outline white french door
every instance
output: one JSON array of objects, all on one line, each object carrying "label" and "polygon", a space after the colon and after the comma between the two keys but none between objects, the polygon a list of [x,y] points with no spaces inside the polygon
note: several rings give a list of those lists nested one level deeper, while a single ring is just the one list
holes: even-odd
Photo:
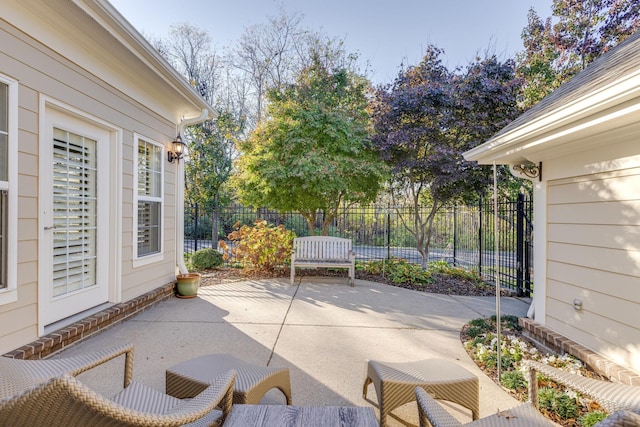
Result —
[{"label": "white french door", "polygon": [[41,274],[40,287],[44,297],[41,301],[42,324],[46,325],[84,311],[108,301],[109,292],[107,268],[109,256],[103,242],[108,239],[108,199],[109,171],[100,169],[100,158],[108,158],[109,132],[100,127],[54,110],[48,110],[45,128],[47,133],[46,144],[41,150],[41,164],[40,201],[42,206],[40,221],[42,228],[40,251]]}]

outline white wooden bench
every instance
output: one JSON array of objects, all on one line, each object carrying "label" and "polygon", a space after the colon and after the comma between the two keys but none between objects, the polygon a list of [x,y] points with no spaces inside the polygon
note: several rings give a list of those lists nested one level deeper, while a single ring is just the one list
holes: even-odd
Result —
[{"label": "white wooden bench", "polygon": [[293,246],[293,250],[291,260],[291,284],[294,284],[295,272],[296,267],[313,267],[317,268],[332,267],[343,267],[349,269],[349,277],[351,286],[354,286],[355,274],[355,255],[352,249],[352,243],[350,239],[324,236],[294,237]]}]

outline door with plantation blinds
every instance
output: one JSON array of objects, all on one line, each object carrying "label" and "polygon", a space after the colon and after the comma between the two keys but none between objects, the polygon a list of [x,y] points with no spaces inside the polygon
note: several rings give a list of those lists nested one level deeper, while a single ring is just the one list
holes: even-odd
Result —
[{"label": "door with plantation blinds", "polygon": [[43,173],[49,177],[40,183],[50,187],[50,198],[42,201],[46,204],[43,214],[44,229],[43,244],[47,265],[45,281],[46,309],[42,311],[46,325],[107,302],[108,290],[103,267],[107,255],[101,251],[101,242],[108,219],[100,212],[105,210],[103,193],[105,189],[102,183],[108,171],[100,170],[101,145],[108,145],[109,133],[85,123],[76,123],[72,120],[67,123],[57,123],[53,120],[50,129],[48,165]]}]

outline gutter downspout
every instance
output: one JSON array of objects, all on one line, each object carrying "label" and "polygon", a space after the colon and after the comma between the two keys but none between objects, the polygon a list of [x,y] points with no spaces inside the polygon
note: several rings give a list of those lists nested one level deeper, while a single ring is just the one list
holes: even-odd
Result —
[{"label": "gutter downspout", "polygon": [[[184,263],[184,163],[177,163],[176,191],[176,267],[179,273],[177,274],[185,274],[189,272]],[[185,127],[196,124],[200,124],[209,118],[209,113],[208,109],[203,109],[198,117],[181,120],[177,127],[177,135],[181,135]]]}]

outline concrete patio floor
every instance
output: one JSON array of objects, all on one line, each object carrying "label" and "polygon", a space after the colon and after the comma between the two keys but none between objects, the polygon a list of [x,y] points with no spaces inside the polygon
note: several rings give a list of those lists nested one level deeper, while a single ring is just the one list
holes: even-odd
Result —
[{"label": "concrete patio floor", "polygon": [[[479,370],[466,353],[459,339],[460,329],[469,320],[495,314],[495,298],[454,296],[418,292],[357,279],[355,287],[348,286],[346,278],[300,277],[292,287],[287,279],[237,280],[200,288],[198,297],[191,299],[172,298],[153,307],[130,320],[109,329],[58,354],[55,358],[70,356],[130,342],[135,346],[134,379],[163,391],[165,369],[180,362],[208,353],[230,353],[249,362],[264,366],[289,367],[291,376],[294,405],[341,405],[372,406],[376,401],[374,386],[369,386],[367,401],[361,397],[367,359],[386,361],[410,361],[436,357],[453,360],[480,377],[480,417],[486,416],[519,404]],[[82,381],[109,397],[122,388],[122,361],[115,361],[81,375]],[[417,425],[417,407],[412,403],[397,409],[389,420],[391,426]],[[502,313],[525,316],[530,300],[502,297],[501,302]],[[260,403],[282,404],[286,401],[278,390],[271,390]],[[470,413],[451,404],[451,412],[462,421],[470,421]]]}]

